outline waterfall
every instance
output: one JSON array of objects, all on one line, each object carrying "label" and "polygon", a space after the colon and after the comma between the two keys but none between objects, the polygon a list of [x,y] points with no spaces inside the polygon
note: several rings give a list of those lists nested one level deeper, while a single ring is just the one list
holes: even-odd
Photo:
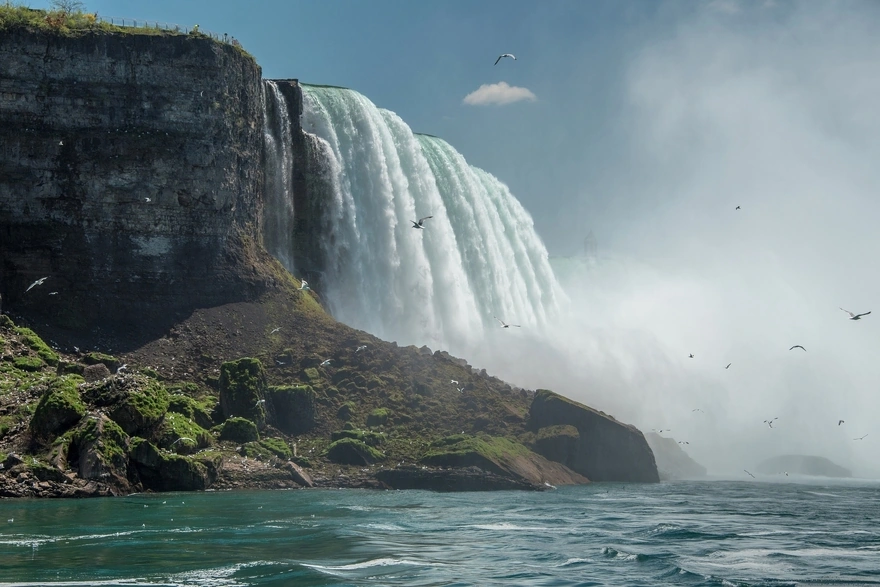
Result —
[{"label": "waterfall", "polygon": [[291,272],[295,272],[293,255],[294,247],[293,232],[294,209],[292,183],[293,169],[293,158],[291,134],[292,130],[289,108],[276,83],[270,80],[265,80],[263,88],[263,101],[265,164],[265,209],[272,212],[265,215],[263,231],[265,248],[274,256]]},{"label": "waterfall", "polygon": [[[533,220],[504,184],[486,172],[467,164],[462,155],[441,139],[415,134],[395,113],[380,109],[358,92],[339,88],[303,86],[303,129],[323,142],[325,181],[330,184],[321,231],[325,260],[322,295],[338,320],[402,344],[427,344],[461,352],[483,343],[486,330],[499,328],[494,316],[530,329],[543,325],[558,308],[563,295],[550,267],[547,251],[534,229]],[[430,215],[423,230],[413,228],[411,221]]]}]

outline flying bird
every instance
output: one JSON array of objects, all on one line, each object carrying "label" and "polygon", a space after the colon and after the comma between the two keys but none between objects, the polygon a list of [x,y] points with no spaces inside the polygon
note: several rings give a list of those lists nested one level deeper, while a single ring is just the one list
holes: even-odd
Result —
[{"label": "flying bird", "polygon": [[690,353],[692,354],[689,354],[689,358],[694,358],[694,354]]},{"label": "flying bird", "polygon": [[146,203],[150,203],[151,202],[151,198],[147,197],[145,197],[145,201]]},{"label": "flying bird", "polygon": [[461,393],[463,393],[465,389],[464,385],[463,387],[457,387],[457,390]]},{"label": "flying bird", "polygon": [[744,470],[747,474],[753,478],[755,478],[755,476],[749,472],[750,471],[744,469]]},{"label": "flying bird", "polygon": [[502,328],[508,328],[512,326],[515,327],[521,327],[520,325],[510,324],[505,323],[504,321],[500,319],[495,316],[495,319],[499,321],[501,325]]},{"label": "flying bird", "polygon": [[855,440],[862,440],[869,434],[866,434],[861,437],[853,439]]},{"label": "flying bird", "polygon": [[736,210],[740,210],[741,208],[738,204],[735,209]]},{"label": "flying bird", "polygon": [[356,353],[366,349],[367,347],[367,345],[360,345],[362,346],[358,346],[356,350]]},{"label": "flying bird", "polygon": [[516,57],[512,54],[508,53],[506,53],[499,56],[494,64],[495,66],[499,63],[502,58],[511,58],[516,61]]},{"label": "flying bird", "polygon": [[732,363],[728,363],[726,367],[725,368],[725,369],[729,369],[729,367],[730,367]]},{"label": "flying bird", "polygon": [[838,421],[838,426],[839,426],[846,422],[842,419]]},{"label": "flying bird", "polygon": [[270,331],[270,334],[273,334],[279,331],[280,331],[281,327],[277,327]]},{"label": "flying bird", "polygon": [[805,352],[806,352],[806,350],[803,346],[799,345],[795,345],[789,348],[791,349],[788,350],[792,350],[796,348],[800,348],[801,349]]},{"label": "flying bird", "polygon": [[424,221],[433,217],[434,216],[429,216],[421,218],[416,222],[417,221],[411,221],[413,225],[413,228],[418,229],[424,229]]},{"label": "flying bird", "polygon": [[865,316],[871,314],[871,311],[867,312],[858,314],[855,314],[849,311],[842,308],[839,308],[842,310],[848,314],[849,314],[851,320],[858,320],[863,316]]},{"label": "flying bird", "polygon": [[767,423],[770,428],[772,428],[772,422],[778,419],[778,417],[774,417],[773,419],[769,420],[765,420],[764,423]]},{"label": "flying bird", "polygon": [[699,412],[704,413],[702,409],[698,408],[694,409],[693,408],[692,412]]},{"label": "flying bird", "polygon": [[56,295],[60,292],[54,291],[56,292],[50,292],[49,295]]},{"label": "flying bird", "polygon": [[301,280],[302,283],[301,284],[300,290],[306,291],[310,290],[310,288],[307,281],[305,280]]},{"label": "flying bird", "polygon": [[330,364],[331,363],[331,359],[326,359],[328,360],[324,360],[321,364],[320,362],[320,366],[326,366]]},{"label": "flying bird", "polygon": [[[172,442],[170,446],[174,446],[177,443],[184,440],[187,440],[191,442],[196,442],[192,439],[187,437],[179,437],[178,439],[173,442]],[[145,507],[147,507],[146,504]]]},{"label": "flying bird", "polygon": [[679,444],[682,444],[689,445],[689,442],[685,441],[678,441]]},{"label": "flying bird", "polygon": [[42,285],[44,281],[49,277],[47,276],[39,279],[34,282],[27,288],[26,292],[38,285]]},{"label": "flying bird", "polygon": [[454,385],[458,385],[460,383],[456,380],[452,379],[451,378],[450,383]]}]

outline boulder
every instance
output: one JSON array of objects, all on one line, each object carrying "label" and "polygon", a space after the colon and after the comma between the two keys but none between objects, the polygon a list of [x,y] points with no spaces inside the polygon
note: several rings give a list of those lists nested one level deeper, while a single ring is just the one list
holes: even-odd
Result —
[{"label": "boulder", "polygon": [[217,474],[216,466],[212,463],[164,452],[143,438],[135,438],[131,440],[129,455],[145,488],[157,491],[176,491],[203,490],[209,488],[216,478]]},{"label": "boulder", "polygon": [[81,379],[76,376],[66,376],[54,380],[40,399],[30,423],[30,428],[34,436],[42,440],[49,440],[62,433],[78,422],[85,413],[85,407],[79,394],[77,386]]},{"label": "boulder", "polygon": [[381,461],[385,459],[384,455],[379,451],[369,446],[362,441],[351,438],[343,438],[332,443],[327,450],[327,458],[332,462],[340,464],[360,466],[361,465],[369,465]]},{"label": "boulder", "polygon": [[269,388],[267,396],[273,409],[272,423],[280,430],[291,435],[298,435],[309,431],[315,426],[317,416],[316,399],[317,395],[310,385],[299,385],[297,386],[274,386]]},{"label": "boulder", "polygon": [[129,438],[119,426],[105,415],[100,414],[87,417],[71,432],[67,450],[67,464],[76,467],[79,477],[84,479],[107,481],[110,477],[115,481],[114,485],[127,489]]},{"label": "boulder", "polygon": [[222,441],[228,441],[245,443],[259,440],[259,434],[256,425],[251,421],[244,418],[236,417],[231,417],[221,427],[219,438]]},{"label": "boulder", "polygon": [[83,377],[86,382],[91,383],[103,380],[110,377],[111,373],[107,366],[102,363],[98,363],[85,366],[83,369]]},{"label": "boulder", "polygon": [[239,417],[248,419],[257,424],[260,429],[266,424],[265,398],[267,389],[267,381],[265,371],[260,360],[253,358],[242,358],[237,360],[223,363],[220,370],[219,389],[219,403],[221,412],[224,418]]},{"label": "boulder", "polygon": [[530,408],[529,425],[542,438],[542,428],[568,425],[578,430],[578,437],[575,442],[569,431],[544,435],[544,441],[536,445],[536,450],[548,459],[562,464],[594,481],[641,482],[659,482],[659,476],[654,456],[642,433],[633,426],[622,423],[610,416],[547,390],[538,390]]}]

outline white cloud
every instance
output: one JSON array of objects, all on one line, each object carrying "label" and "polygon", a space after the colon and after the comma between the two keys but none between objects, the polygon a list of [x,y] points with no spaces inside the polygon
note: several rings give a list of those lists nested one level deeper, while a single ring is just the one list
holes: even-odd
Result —
[{"label": "white cloud", "polygon": [[503,105],[525,100],[530,101],[534,101],[538,98],[528,89],[523,87],[511,86],[507,83],[503,81],[496,84],[485,84],[473,92],[467,95],[463,100],[464,103],[470,105]]}]

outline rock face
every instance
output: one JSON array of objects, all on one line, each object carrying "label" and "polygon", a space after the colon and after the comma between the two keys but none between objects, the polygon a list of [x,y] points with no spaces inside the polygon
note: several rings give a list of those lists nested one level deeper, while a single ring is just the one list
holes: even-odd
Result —
[{"label": "rock face", "polygon": [[[261,291],[268,279],[254,272],[253,243],[259,243],[263,184],[262,95],[261,70],[254,60],[236,48],[198,35],[109,34],[95,31],[67,37],[15,27],[0,34],[0,229],[3,257],[0,267],[0,289],[5,309],[74,332],[89,332],[97,328],[136,340],[152,339],[194,308],[246,299]],[[49,276],[43,284],[26,291],[32,281]]]},{"label": "rock face", "polygon": [[706,477],[707,472],[705,468],[689,457],[674,438],[663,437],[655,433],[647,433],[645,437],[655,456],[660,479],[665,480],[699,479]]},{"label": "rock face", "polygon": [[773,475],[787,472],[795,474],[841,478],[848,478],[852,476],[852,472],[823,457],[807,455],[782,455],[765,460],[756,466],[756,472],[768,475]]},{"label": "rock face", "polygon": [[[547,390],[538,390],[531,406],[529,416],[529,426],[538,432],[537,452],[550,460],[559,462],[594,481],[659,482],[659,476],[654,456],[642,433],[634,427],[617,421],[612,417]],[[576,439],[570,429],[557,429],[558,433],[542,434],[541,428],[572,426],[577,432]]]}]

